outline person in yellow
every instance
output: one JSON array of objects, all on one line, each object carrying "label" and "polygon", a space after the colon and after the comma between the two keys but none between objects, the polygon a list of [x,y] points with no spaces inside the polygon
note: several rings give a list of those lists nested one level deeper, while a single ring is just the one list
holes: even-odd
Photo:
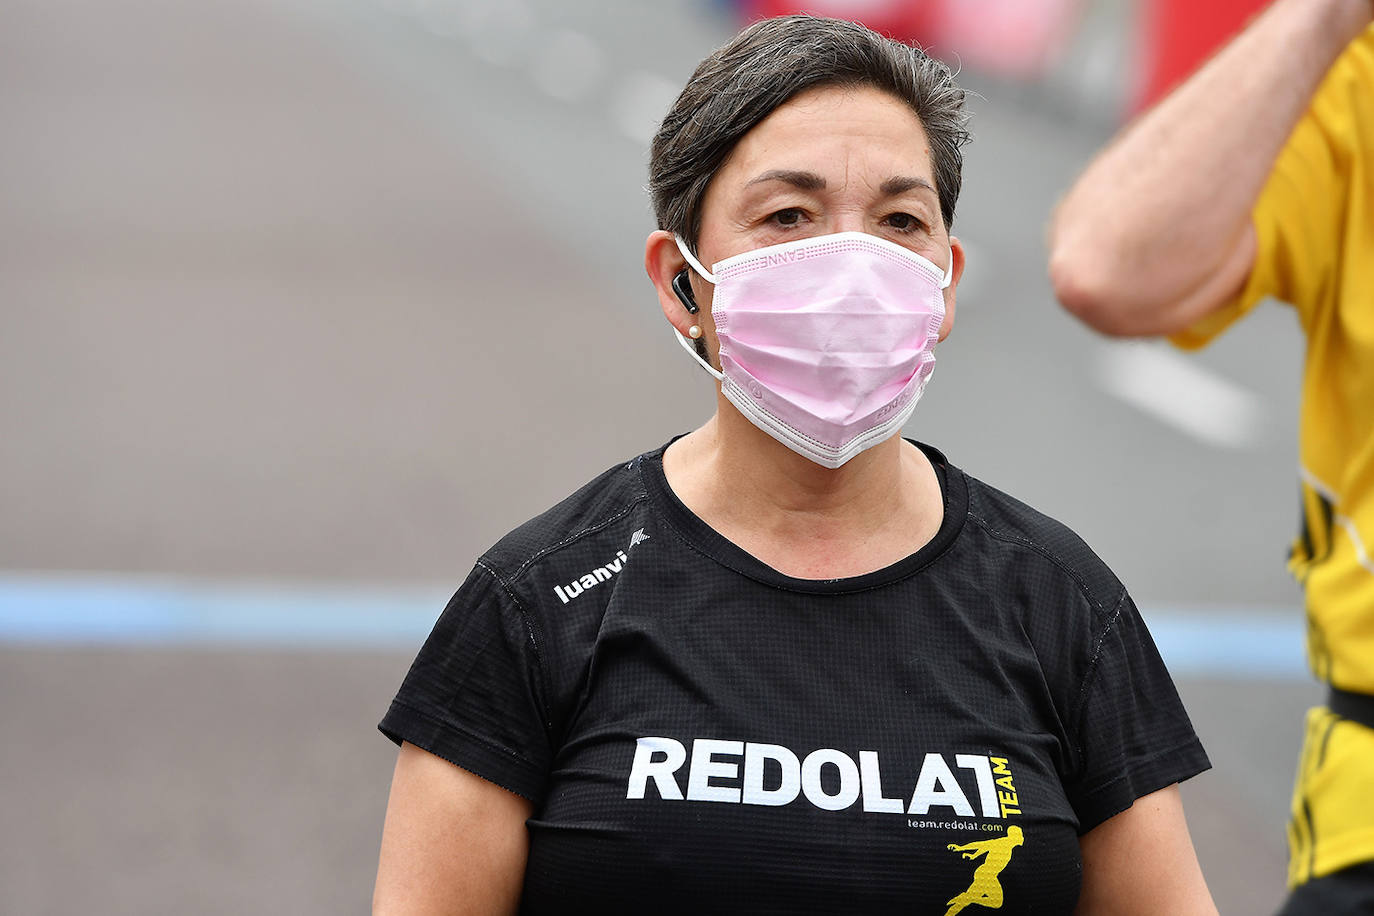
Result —
[{"label": "person in yellow", "polygon": [[1278,0],[1183,85],[1114,140],[1085,171],[1060,204],[1051,228],[1050,276],[1062,305],[1101,332],[1124,336],[1166,335],[1184,349],[1201,347],[1268,296],[1293,305],[1306,339],[1300,432],[1302,526],[1291,551],[1290,568],[1306,590],[1310,667],[1331,689],[1329,702],[1309,712],[1290,825],[1290,894],[1281,914],[1374,912],[1374,25],[1374,0]]}]

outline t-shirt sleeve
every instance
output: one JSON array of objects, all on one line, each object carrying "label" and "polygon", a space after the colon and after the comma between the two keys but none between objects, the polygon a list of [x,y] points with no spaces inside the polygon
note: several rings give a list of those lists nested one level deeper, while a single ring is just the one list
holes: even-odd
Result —
[{"label": "t-shirt sleeve", "polygon": [[409,742],[537,803],[543,798],[551,756],[544,710],[541,669],[526,614],[493,571],[479,563],[446,607],[408,673],[378,728],[395,743]]},{"label": "t-shirt sleeve", "polygon": [[1270,297],[1295,306],[1305,328],[1311,325],[1311,313],[1330,297],[1335,271],[1342,257],[1343,226],[1357,141],[1352,122],[1357,102],[1368,90],[1353,82],[1348,67],[1336,63],[1282,149],[1251,214],[1257,244],[1253,267],[1245,286],[1235,298],[1186,329],[1169,336],[1172,343],[1187,350],[1202,347],[1262,301]]},{"label": "t-shirt sleeve", "polygon": [[1080,689],[1080,707],[1076,716],[1079,769],[1066,788],[1083,833],[1132,805],[1136,799],[1200,773],[1211,766],[1156,647],[1130,596],[1123,593],[1115,613],[1109,616]]}]

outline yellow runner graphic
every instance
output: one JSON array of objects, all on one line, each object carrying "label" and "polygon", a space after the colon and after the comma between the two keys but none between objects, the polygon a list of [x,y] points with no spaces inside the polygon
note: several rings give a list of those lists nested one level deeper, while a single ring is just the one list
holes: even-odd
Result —
[{"label": "yellow runner graphic", "polygon": [[971,885],[966,891],[948,901],[949,908],[944,916],[955,916],[973,903],[988,908],[1001,908],[1004,896],[998,877],[1008,864],[1015,849],[1023,844],[1023,832],[1019,826],[1009,826],[1005,837],[960,845],[950,844],[947,848],[951,851],[961,852],[964,859],[975,860],[981,855],[985,858],[975,871]]}]

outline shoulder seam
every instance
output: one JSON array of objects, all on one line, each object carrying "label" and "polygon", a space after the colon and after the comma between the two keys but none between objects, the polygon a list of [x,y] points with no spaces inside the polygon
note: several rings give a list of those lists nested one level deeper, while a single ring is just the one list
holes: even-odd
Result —
[{"label": "shoulder seam", "polygon": [[1089,693],[1096,682],[1100,657],[1107,638],[1112,632],[1119,620],[1129,593],[1122,584],[1110,612],[1100,603],[1077,570],[1044,545],[1020,535],[994,529],[987,521],[970,511],[968,516],[993,538],[1022,546],[1041,554],[1075,582],[1082,596],[1097,613],[1102,622],[1101,629],[1094,638],[1086,669],[1080,683],[1073,707],[1068,712],[1068,720],[1074,753],[1082,760],[1083,746],[1081,739],[1082,718]]},{"label": "shoulder seam", "polygon": [[[976,523],[991,537],[1009,543],[1017,544],[1040,554],[1056,566],[1066,575],[1074,581],[1082,595],[1099,614],[1104,613],[1105,608],[1095,597],[1087,584],[1077,570],[1048,548],[1038,542],[1017,534],[996,529],[986,520],[969,510],[968,517]],[[1122,595],[1126,594],[1123,586]]]},{"label": "shoulder seam", "polygon": [[1124,587],[1114,607],[1102,630],[1094,641],[1092,653],[1088,663],[1088,667],[1083,676],[1078,695],[1077,705],[1072,714],[1076,717],[1079,710],[1084,706],[1086,695],[1094,682],[1098,664],[1103,644],[1119,619],[1127,593]]},{"label": "shoulder seam", "polygon": [[479,557],[475,564],[492,576],[520,614],[539,674],[541,693],[539,700],[547,734],[552,735],[553,727],[551,714],[548,702],[552,687],[547,671],[542,652],[542,643],[536,623],[528,610],[515,593],[509,582],[492,566]]},{"label": "shoulder seam", "polygon": [[1103,628],[1094,641],[1087,668],[1082,678],[1074,705],[1069,714],[1075,750],[1081,759],[1083,755],[1083,744],[1081,739],[1082,717],[1086,708],[1088,695],[1095,684],[1101,652],[1107,637],[1113,630],[1120,617],[1127,595],[1124,586]]},{"label": "shoulder seam", "polygon": [[[641,490],[630,503],[599,522],[567,536],[558,542],[540,549],[520,564],[509,576],[509,582],[513,582],[521,577],[533,564],[554,552],[586,536],[602,529],[625,517],[640,503],[648,499],[648,493]],[[499,579],[501,578],[492,567],[485,562],[486,554],[477,562]],[[503,587],[507,583],[503,579]]]}]

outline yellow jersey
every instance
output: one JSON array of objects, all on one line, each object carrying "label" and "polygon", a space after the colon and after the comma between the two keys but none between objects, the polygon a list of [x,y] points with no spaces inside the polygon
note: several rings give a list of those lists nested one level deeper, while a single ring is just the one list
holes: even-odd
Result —
[{"label": "yellow jersey", "polygon": [[1308,657],[1315,675],[1339,688],[1374,695],[1374,29],[1372,25],[1341,54],[1286,144],[1251,215],[1259,246],[1251,274],[1239,297],[1171,339],[1182,348],[1201,347],[1268,296],[1294,306],[1306,338],[1300,429],[1301,528],[1290,552],[1290,569],[1304,587],[1308,617]]}]

